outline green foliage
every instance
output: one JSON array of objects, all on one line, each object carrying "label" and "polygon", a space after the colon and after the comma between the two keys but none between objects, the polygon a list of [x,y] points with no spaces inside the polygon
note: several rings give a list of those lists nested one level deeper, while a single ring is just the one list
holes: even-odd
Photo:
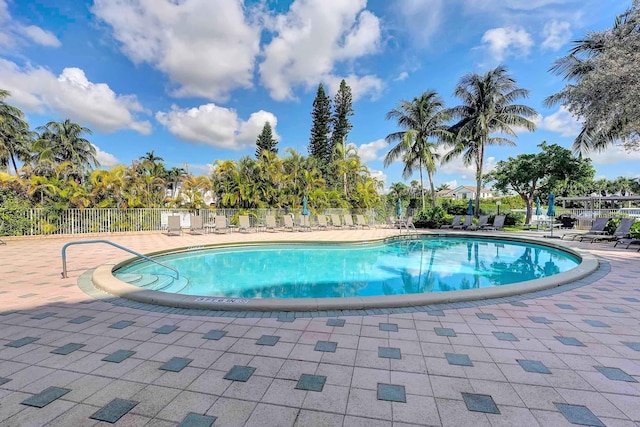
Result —
[{"label": "green foliage", "polygon": [[636,239],[640,238],[640,223],[639,221],[635,221],[630,230],[630,235],[631,237]]},{"label": "green foliage", "polygon": [[18,197],[13,191],[0,188],[0,235],[7,236],[17,236],[25,234],[29,230],[31,223],[28,219],[27,211],[31,208],[29,201],[23,198]]},{"label": "green foliage", "polygon": [[274,139],[272,129],[270,122],[266,121],[261,132],[258,136],[256,142],[256,158],[260,157],[263,151],[269,151],[276,154],[278,153],[278,149],[276,147],[278,141]]},{"label": "green foliage", "polygon": [[413,221],[415,226],[418,228],[440,228],[441,225],[452,222],[451,221],[446,212],[442,207],[438,206],[434,207],[428,206],[423,209],[415,216]]},{"label": "green foliage", "polygon": [[343,79],[340,84],[339,89],[334,98],[334,111],[332,117],[332,131],[328,154],[329,158],[338,144],[342,144],[346,139],[349,132],[353,127],[348,118],[349,117],[354,115],[352,103],[353,103],[351,89]]},{"label": "green foliage", "polygon": [[524,224],[525,216],[525,215],[519,212],[509,212],[505,214],[505,226],[519,226]]},{"label": "green foliage", "polygon": [[604,230],[606,234],[611,235],[613,235],[617,227],[619,226],[620,222],[620,218],[611,218],[607,223]]},{"label": "green foliage", "polygon": [[330,161],[329,142],[330,127],[331,121],[331,100],[326,94],[323,85],[319,84],[316,96],[313,102],[311,135],[308,149],[310,155],[316,159],[319,163],[320,167],[323,171],[323,177],[326,173],[326,167]]}]

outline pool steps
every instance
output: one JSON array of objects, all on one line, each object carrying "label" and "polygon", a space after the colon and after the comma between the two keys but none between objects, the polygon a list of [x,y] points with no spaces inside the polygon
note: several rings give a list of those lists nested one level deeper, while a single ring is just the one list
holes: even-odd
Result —
[{"label": "pool steps", "polygon": [[189,283],[188,279],[181,277],[177,279],[169,275],[159,274],[137,274],[128,273],[124,274],[115,274],[118,279],[144,289],[174,293],[179,293],[187,287]]}]

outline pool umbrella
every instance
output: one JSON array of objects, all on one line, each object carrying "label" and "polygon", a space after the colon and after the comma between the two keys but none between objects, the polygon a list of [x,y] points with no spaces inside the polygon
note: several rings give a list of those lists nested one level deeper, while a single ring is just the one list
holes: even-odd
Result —
[{"label": "pool umbrella", "polygon": [[536,206],[535,215],[539,216],[540,215],[542,214],[541,207],[541,202],[539,197],[537,197],[535,201]]},{"label": "pool umbrella", "polygon": [[398,199],[397,202],[397,211],[396,213],[398,218],[400,218],[402,215],[402,206],[401,199]]},{"label": "pool umbrella", "polygon": [[545,236],[543,237],[553,238],[557,238],[560,236],[554,236],[553,233],[555,218],[555,208],[554,204],[555,196],[554,194],[549,194],[548,199],[548,206],[547,215],[550,219],[550,234],[549,236]]},{"label": "pool umbrella", "polygon": [[302,215],[308,216],[309,214],[310,216],[310,212],[308,208],[308,204],[306,196],[303,197],[302,208]]},{"label": "pool umbrella", "polygon": [[473,200],[471,199],[469,199],[468,206],[468,215],[473,215]]}]

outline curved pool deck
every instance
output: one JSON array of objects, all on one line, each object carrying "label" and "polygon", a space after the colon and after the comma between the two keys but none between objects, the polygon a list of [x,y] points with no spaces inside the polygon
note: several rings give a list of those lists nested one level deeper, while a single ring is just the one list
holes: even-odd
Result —
[{"label": "curved pool deck", "polygon": [[[307,317],[284,316],[278,312],[244,312],[258,317],[237,317],[228,312],[170,308],[123,300],[103,294],[98,299],[78,288],[78,281],[100,265],[123,258],[123,253],[105,245],[72,246],[68,253],[69,278],[62,279],[60,252],[63,244],[83,238],[6,239],[8,244],[0,246],[0,408],[0,425],[94,425],[102,415],[121,416],[113,425],[173,426],[198,421],[216,425],[277,426],[488,426],[492,425],[571,426],[571,421],[610,426],[638,426],[640,417],[640,253],[603,243],[560,242],[569,247],[586,251],[600,261],[600,269],[589,277],[550,290],[508,298],[434,305],[427,311],[372,309],[353,314],[340,311],[301,313]],[[393,229],[299,233],[169,237],[159,234],[119,235],[105,238],[143,253],[177,247],[250,240],[358,240],[390,236]]]},{"label": "curved pool deck", "polygon": [[[455,233],[457,237],[485,238],[538,244],[563,250],[582,259],[580,264],[571,270],[548,277],[513,284],[474,289],[435,293],[408,294],[381,296],[334,298],[303,298],[269,299],[234,298],[177,294],[145,289],[117,279],[112,272],[136,259],[128,257],[101,265],[93,271],[90,283],[87,283],[88,276],[82,279],[83,289],[90,289],[91,284],[107,294],[143,303],[186,309],[245,312],[250,311],[285,311],[290,312],[385,309],[408,307],[424,307],[436,304],[453,303],[511,297],[550,289],[585,278],[599,269],[598,261],[588,252],[577,249],[568,248],[555,240],[551,240],[512,235],[479,233]],[[198,249],[264,245],[295,241],[279,239],[271,240],[250,240],[248,236],[242,242],[209,244],[196,247]],[[385,237],[374,239],[361,238],[357,240],[339,241],[332,241],[332,243],[371,243],[399,237]],[[156,255],[175,252],[188,252],[195,247],[177,247],[169,251],[157,251],[146,255]],[[449,236],[454,233],[436,233],[424,231],[426,236]],[[398,238],[411,238],[422,233],[406,233]],[[308,238],[305,242],[318,243],[328,243],[325,239],[315,240]]]}]

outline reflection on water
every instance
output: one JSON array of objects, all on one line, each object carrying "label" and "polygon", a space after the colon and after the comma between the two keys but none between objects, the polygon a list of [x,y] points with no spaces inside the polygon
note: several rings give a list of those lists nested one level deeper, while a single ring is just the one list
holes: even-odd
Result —
[{"label": "reflection on water", "polygon": [[[402,240],[368,245],[279,245],[244,248],[228,248],[179,254],[161,257],[161,261],[178,269],[182,276],[189,279],[189,286],[180,293],[186,294],[254,298],[319,298],[428,293],[493,286],[535,279],[559,273],[577,266],[577,259],[557,250],[520,243],[458,238],[424,238]],[[140,263],[124,268],[118,273],[163,273],[162,269],[155,265]]]}]

